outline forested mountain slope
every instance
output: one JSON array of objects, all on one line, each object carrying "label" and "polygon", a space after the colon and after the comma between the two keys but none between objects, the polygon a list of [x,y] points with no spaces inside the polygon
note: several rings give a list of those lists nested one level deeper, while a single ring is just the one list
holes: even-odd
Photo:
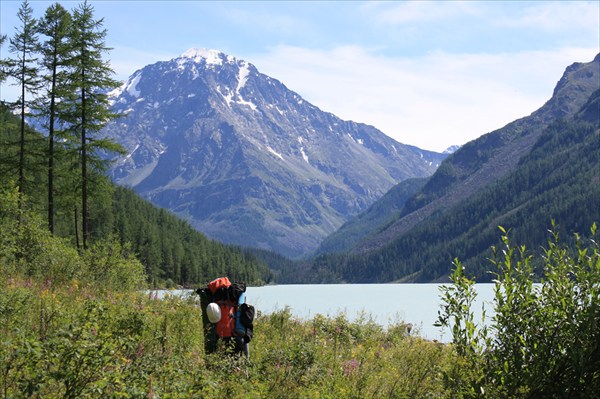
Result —
[{"label": "forested mountain slope", "polygon": [[484,279],[491,277],[484,272],[490,265],[486,258],[490,256],[489,247],[497,243],[499,224],[510,230],[514,239],[534,250],[544,243],[552,219],[566,236],[575,232],[585,234],[593,222],[600,220],[600,185],[599,136],[600,112],[598,94],[600,83],[600,55],[594,61],[586,64],[576,63],[569,67],[558,84],[551,99],[541,108],[529,117],[521,119],[465,145],[445,161],[422,189],[406,203],[397,219],[378,234],[367,237],[349,253],[323,255],[316,258],[310,267],[291,270],[286,278],[290,281],[311,277],[320,281],[377,282],[401,280],[412,281],[434,281],[447,275],[455,256],[469,264],[470,271]]},{"label": "forested mountain slope", "polygon": [[315,254],[346,251],[350,250],[366,237],[376,234],[385,228],[387,224],[391,223],[398,218],[407,200],[411,198],[414,194],[424,186],[427,181],[427,178],[415,178],[408,179],[396,185],[381,198],[365,211],[344,224],[341,228],[326,238],[320,245]]},{"label": "forested mountain slope", "polygon": [[399,219],[379,234],[364,242],[356,248],[357,252],[380,248],[411,229],[430,216],[448,210],[464,201],[482,189],[504,177],[518,166],[521,158],[529,153],[546,127],[557,120],[572,118],[588,100],[591,94],[600,87],[600,54],[590,63],[575,63],[567,68],[554,90],[553,96],[538,110],[529,116],[515,121],[502,128],[487,134],[466,144],[445,160],[420,192],[410,199],[402,211]]}]

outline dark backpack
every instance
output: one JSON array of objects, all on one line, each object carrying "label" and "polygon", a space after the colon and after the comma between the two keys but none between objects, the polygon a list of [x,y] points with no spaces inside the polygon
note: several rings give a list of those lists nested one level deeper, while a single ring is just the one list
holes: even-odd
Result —
[{"label": "dark backpack", "polygon": [[244,303],[240,305],[240,313],[239,315],[240,321],[245,328],[245,337],[244,335],[245,342],[251,342],[253,335],[253,322],[255,315],[255,310],[254,306]]},{"label": "dark backpack", "polygon": [[[241,282],[235,282],[231,283],[227,277],[222,277],[212,281],[208,284],[206,293],[208,297],[208,301],[217,303],[221,310],[221,320],[215,324],[215,331],[218,336],[224,338],[231,337],[235,335],[244,337],[245,342],[250,342],[253,335],[253,321],[255,314],[254,307],[246,304],[244,294],[246,290],[246,284]],[[199,296],[202,290],[202,288],[197,290]]]}]

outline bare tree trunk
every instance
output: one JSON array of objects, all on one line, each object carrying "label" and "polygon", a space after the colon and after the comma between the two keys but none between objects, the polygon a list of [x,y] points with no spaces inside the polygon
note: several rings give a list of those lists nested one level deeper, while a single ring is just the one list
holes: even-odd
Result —
[{"label": "bare tree trunk", "polygon": [[[82,227],[83,249],[86,250],[89,237],[88,224],[88,220],[87,175],[87,163],[86,122],[86,105],[85,87],[82,87],[81,92],[81,122],[82,126],[81,137],[81,141],[82,149],[81,147],[82,177]],[[85,82],[85,72],[82,70],[82,82]]]}]

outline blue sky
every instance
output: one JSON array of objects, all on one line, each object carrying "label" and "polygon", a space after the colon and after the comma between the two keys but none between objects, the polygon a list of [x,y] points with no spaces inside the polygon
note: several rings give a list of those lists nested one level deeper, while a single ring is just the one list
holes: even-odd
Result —
[{"label": "blue sky", "polygon": [[[108,31],[107,45],[114,49],[108,56],[118,79],[123,80],[145,65],[174,58],[193,47],[216,49],[254,64],[259,71],[279,80],[313,104],[344,119],[371,124],[400,142],[440,152],[452,144],[462,144],[534,111],[550,98],[553,89],[566,67],[574,62],[589,62],[600,50],[600,1],[408,1],[220,1],[91,1],[97,17],[102,18]],[[13,36],[20,1],[1,0],[0,5],[1,33]],[[52,2],[30,1],[37,17],[41,15]],[[5,85],[0,88],[0,98],[10,99],[16,88]],[[60,1],[67,8],[76,7],[80,2]],[[2,58],[8,55],[6,45],[2,50]]]}]

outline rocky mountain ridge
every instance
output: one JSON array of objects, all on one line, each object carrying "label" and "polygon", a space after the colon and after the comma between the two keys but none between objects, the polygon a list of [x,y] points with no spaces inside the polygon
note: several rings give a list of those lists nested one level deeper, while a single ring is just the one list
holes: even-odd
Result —
[{"label": "rocky mountain ridge", "polygon": [[198,230],[222,242],[273,250],[291,257],[301,256],[315,249],[323,238],[334,231],[353,215],[365,209],[397,183],[408,178],[430,176],[447,155],[423,150],[399,143],[371,126],[343,120],[312,105],[277,80],[260,73],[253,64],[214,50],[192,49],[174,59],[149,65],[135,72],[122,87],[110,93],[113,110],[124,115],[105,127],[105,132],[128,150],[128,155],[122,158],[111,171],[112,178],[120,184],[129,186],[156,205],[168,209],[187,220]]},{"label": "rocky mountain ridge", "polygon": [[281,270],[279,280],[286,283],[331,283],[446,282],[454,260],[459,258],[468,275],[476,277],[478,282],[489,282],[497,271],[490,259],[495,259],[490,247],[503,248],[498,225],[508,232],[513,244],[526,247],[528,254],[543,254],[542,248],[547,248],[550,229],[560,234],[562,243],[575,244],[575,236],[590,240],[590,227],[600,220],[600,70],[600,54],[592,62],[574,64],[568,67],[557,85],[552,97],[537,111],[464,145],[442,163],[436,172],[419,187],[408,187],[405,182],[396,186],[367,210],[349,221],[340,229],[326,239],[311,261],[286,267]]}]

